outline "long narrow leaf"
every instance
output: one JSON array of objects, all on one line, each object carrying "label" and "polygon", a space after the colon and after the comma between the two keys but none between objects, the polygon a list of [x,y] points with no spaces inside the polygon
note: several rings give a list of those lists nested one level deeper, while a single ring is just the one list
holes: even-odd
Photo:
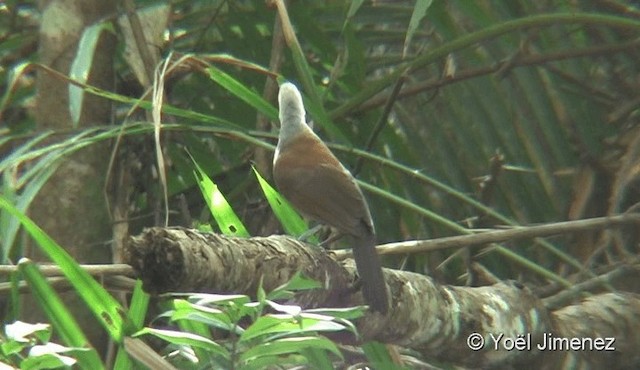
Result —
[{"label": "long narrow leaf", "polygon": [[377,369],[393,369],[397,368],[397,365],[393,363],[392,359],[385,345],[377,342],[370,342],[363,345],[362,348],[370,363]]},{"label": "long narrow leaf", "polygon": [[321,350],[321,352],[330,352],[338,356],[342,357],[340,352],[335,344],[327,338],[315,336],[308,336],[306,337],[300,337],[284,338],[271,341],[265,342],[254,347],[243,353],[240,358],[244,361],[249,362],[263,356],[267,356],[293,354],[309,350]]},{"label": "long narrow leaf", "polygon": [[[150,296],[142,288],[142,281],[137,279],[129,308],[128,315],[129,323],[136,332],[143,327],[149,304]],[[114,369],[130,369],[133,363],[123,346],[121,346],[118,350],[114,364]],[[128,332],[130,328],[127,328],[127,334],[134,334]]]},{"label": "long narrow leaf", "polygon": [[133,336],[136,337],[143,335],[152,335],[177,345],[183,345],[202,348],[225,358],[229,358],[230,355],[224,347],[207,338],[195,334],[176,331],[148,328],[144,328]]},{"label": "long narrow leaf", "polygon": [[276,108],[261,97],[261,96],[244,85],[239,81],[221,70],[211,65],[207,70],[211,79],[218,83],[227,90],[251,106],[255,108],[270,119],[274,121],[278,119],[278,112]]},{"label": "long narrow leaf", "polygon": [[222,233],[228,235],[247,237],[250,235],[246,228],[218,188],[218,186],[211,180],[200,166],[192,159],[195,166],[194,174],[201,191],[210,210]]},{"label": "long narrow leaf", "polygon": [[72,257],[29,218],[18,210],[4,198],[0,195],[0,207],[6,210],[18,219],[47,256],[60,267],[62,271],[86,304],[110,335],[113,340],[120,342],[122,338],[123,323],[122,308],[118,301],[113,297],[85,271],[79,265]]},{"label": "long narrow leaf", "polygon": [[[88,81],[90,71],[94,64],[93,59],[98,42],[104,30],[105,31],[115,32],[111,22],[100,22],[86,28],[81,38],[76,55],[70,68],[69,77],[84,83]],[[84,91],[79,87],[69,84],[69,106],[72,122],[74,128],[78,127],[82,109],[84,95]]]},{"label": "long narrow leaf", "polygon": [[[57,294],[46,281],[44,277],[40,272],[35,264],[29,260],[23,258],[18,265],[25,279],[31,288],[34,297],[47,316],[54,328],[66,345],[73,347],[81,348],[91,346],[82,330]],[[98,355],[94,348],[90,350],[77,352],[77,358],[81,367],[90,370],[104,368]]]},{"label": "long narrow leaf", "polygon": [[[174,320],[178,325],[181,331],[194,334],[208,339],[212,339],[211,331],[209,327],[205,323],[193,318],[183,319]],[[207,350],[197,346],[194,346],[193,350],[197,357],[202,361],[209,357]],[[191,306],[188,302],[181,300],[173,300],[174,309],[179,310],[181,309],[175,306],[183,306],[187,305]],[[192,313],[198,315],[199,313],[194,310]]]},{"label": "long narrow leaf", "polygon": [[306,223],[287,201],[259,174],[255,167],[252,167],[254,173],[257,178],[261,188],[264,192],[265,196],[275,215],[282,225],[287,234],[295,236],[301,236],[308,228]]},{"label": "long narrow leaf", "polygon": [[293,62],[303,86],[310,97],[309,101],[305,101],[307,109],[320,124],[324,128],[334,137],[339,139],[344,142],[349,142],[342,132],[334,125],[329,116],[322,103],[321,95],[318,88],[313,80],[311,68],[295,34],[293,25],[291,24],[288,13],[283,1],[278,1],[277,5],[282,24],[283,33],[287,44],[291,51]]},{"label": "long narrow leaf", "polygon": [[433,0],[417,0],[412,13],[411,19],[408,26],[407,33],[405,39],[403,51],[403,57],[406,57],[411,41],[419,26],[421,21],[425,16],[429,7],[432,5]]}]

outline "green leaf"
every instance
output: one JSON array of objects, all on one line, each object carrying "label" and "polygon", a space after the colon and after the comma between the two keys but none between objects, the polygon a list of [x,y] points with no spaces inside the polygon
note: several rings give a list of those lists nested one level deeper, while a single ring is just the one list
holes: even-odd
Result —
[{"label": "green leaf", "polygon": [[[194,334],[205,338],[212,339],[211,328],[219,328],[228,331],[232,331],[235,325],[230,322],[228,315],[218,309],[198,305],[182,299],[175,299],[172,301],[173,309],[170,316],[171,321],[177,323],[181,331]],[[201,360],[211,357],[205,349],[198,347],[194,347],[193,350],[197,358]]]},{"label": "green leaf", "polygon": [[[308,359],[309,363],[314,364],[314,369],[325,370],[331,370],[335,368],[331,357],[325,348],[314,348],[313,347],[306,349],[301,349],[300,353],[301,353]],[[342,353],[338,352],[337,355],[342,359]]]},{"label": "green leaf", "polygon": [[[137,107],[150,111],[153,109],[152,102],[119,94],[92,86],[80,81],[75,80],[44,65],[34,63],[29,64],[43,70],[47,73],[50,73],[59,78],[68,82],[73,85],[80,87],[84,92],[107,99]],[[163,113],[196,121],[213,124],[221,127],[232,128],[241,131],[245,131],[242,127],[230,121],[217,117],[204,114],[191,110],[183,109],[163,103],[162,108]]]},{"label": "green leaf", "polygon": [[321,308],[305,310],[305,312],[310,313],[317,313],[323,315],[327,315],[335,318],[336,319],[342,319],[345,321],[341,321],[346,325],[352,328],[355,333],[355,328],[349,320],[357,319],[364,316],[364,315],[367,310],[364,306],[355,306],[357,307],[337,308]]},{"label": "green leaf", "polygon": [[260,337],[278,334],[296,335],[299,334],[311,334],[320,331],[324,332],[326,331],[330,332],[343,330],[348,327],[335,321],[332,317],[324,315],[303,313],[299,315],[277,314],[272,314],[260,317],[251,325],[245,331],[240,338],[240,342],[246,342]]},{"label": "green leaf", "polygon": [[[188,299],[191,301],[198,307],[210,308],[206,306],[214,305],[224,311],[225,315],[227,315],[231,323],[235,325],[237,322],[247,316],[255,317],[259,311],[258,304],[250,300],[248,296],[242,295],[231,295],[201,294],[194,294]],[[243,329],[238,326],[233,329],[241,332]]]},{"label": "green leaf", "polygon": [[332,137],[337,138],[342,141],[348,143],[349,141],[346,137],[336,126],[330,118],[324,107],[322,99],[322,95],[319,90],[313,79],[313,72],[301,47],[294,32],[293,24],[285,22],[283,18],[282,26],[288,46],[291,52],[293,62],[300,80],[310,99],[308,100],[303,97],[306,109],[321,126],[330,133]]},{"label": "green leaf", "polygon": [[150,298],[150,295],[143,291],[143,285],[141,280],[136,280],[135,286],[133,292],[129,306],[128,314],[127,316],[136,331],[141,328],[144,323],[148,310]]},{"label": "green leaf", "polygon": [[217,185],[211,180],[198,164],[192,159],[196,168],[194,172],[197,182],[214,219],[223,234],[233,236],[250,237],[249,233],[224,196],[219,190]]},{"label": "green leaf", "polygon": [[372,368],[386,370],[384,369],[392,370],[397,369],[400,367],[394,363],[392,359],[386,346],[383,344],[376,342],[369,342],[362,345],[362,349],[364,350],[366,356],[369,361],[374,367]]},{"label": "green leaf", "polygon": [[320,288],[323,286],[319,282],[312,279],[307,278],[299,272],[296,273],[289,281],[282,285],[274,289],[267,295],[267,299],[274,300],[290,298],[293,296],[293,292]]},{"label": "green leaf", "polygon": [[77,361],[73,358],[68,356],[61,355],[57,353],[46,353],[48,354],[37,355],[39,356],[31,355],[21,362],[20,365],[21,370],[35,370],[46,369],[69,368],[74,365]]},{"label": "green leaf", "polygon": [[[241,333],[242,329],[236,325],[235,321],[232,321],[227,313],[219,309],[205,306],[200,304],[196,304],[182,299],[176,299],[172,301],[173,309],[170,313],[169,318],[174,322],[180,323],[187,320],[193,322],[201,323],[209,327],[222,329],[228,331],[236,331],[237,335]],[[194,326],[190,329],[198,329],[194,333],[201,335],[205,337],[210,337],[209,330],[204,331]]]},{"label": "green leaf", "polygon": [[351,2],[350,0],[349,8],[346,15],[345,20],[342,27],[342,31],[344,34],[345,29],[348,27],[352,20],[352,19],[364,3],[364,0],[352,0]]},{"label": "green leaf", "polygon": [[259,344],[244,352],[240,357],[241,361],[249,362],[264,356],[278,356],[290,354],[300,353],[306,350],[313,349],[318,349],[330,352],[340,357],[342,357],[340,352],[335,344],[327,338],[315,336],[307,336],[305,337],[283,338]]},{"label": "green leaf", "polygon": [[0,206],[19,219],[25,229],[31,236],[42,250],[52,261],[58,265],[63,273],[92,312],[114,340],[119,343],[122,338],[122,334],[124,320],[122,316],[123,311],[119,302],[114,298],[84,270],[80,266],[70,255],[31,220],[19,211],[3,197],[0,195]]},{"label": "green leaf", "polygon": [[[95,50],[99,41],[103,31],[115,32],[111,22],[100,22],[87,27],[84,31],[80,40],[77,52],[69,71],[69,77],[83,83],[87,83],[93,64],[93,58],[95,54]],[[73,127],[77,129],[82,111],[84,93],[83,89],[69,83],[69,106]]]},{"label": "green leaf", "polygon": [[[200,336],[204,338],[212,339],[211,331],[207,323],[201,322],[195,320],[191,317],[187,320],[182,319],[176,321],[179,327],[182,332],[191,333]],[[194,347],[193,350],[197,358],[202,360],[206,359],[210,357],[209,352],[203,348],[199,347]]]},{"label": "green leaf", "polygon": [[209,304],[213,304],[225,306],[236,305],[243,305],[251,302],[248,296],[239,294],[233,294],[225,295],[221,294],[199,293],[189,294],[189,300],[193,301],[200,305]]},{"label": "green leaf", "polygon": [[[22,185],[23,181],[16,182],[10,169],[20,162],[24,156],[29,156],[31,152],[47,138],[51,136],[51,132],[46,132],[36,136],[24,144],[17,148],[0,162],[0,172],[2,172],[2,193],[21,213],[25,213],[29,205],[35,197],[41,188],[53,173],[58,165],[50,163],[46,166],[40,166],[40,163],[33,164],[31,168],[22,175],[22,179],[31,179]],[[0,212],[0,232],[3,236],[3,240],[4,248],[1,248],[1,262],[6,263],[12,254],[14,247],[14,242],[17,238],[20,224],[17,218],[10,216],[6,210],[2,209]]]},{"label": "green leaf", "polygon": [[303,235],[308,229],[306,222],[302,218],[294,209],[287,200],[283,197],[262,177],[254,166],[252,166],[253,171],[265,196],[275,215],[282,225],[286,233],[297,237]]},{"label": "green leaf", "polygon": [[165,330],[149,328],[144,328],[132,336],[137,337],[144,335],[151,335],[162,339],[170,343],[177,345],[195,347],[204,349],[216,355],[222,356],[226,359],[230,358],[230,353],[222,346],[207,338],[195,334],[169,330]]},{"label": "green leaf", "polygon": [[[236,325],[225,312],[219,309],[196,304],[183,300],[174,300],[173,303],[174,309],[171,313],[170,317],[171,321],[180,323],[182,321],[188,321],[201,323],[209,327],[222,329],[228,331],[232,331]],[[199,329],[195,333],[209,338],[210,336],[209,330],[201,330],[201,327],[195,328],[195,327],[191,329]]]},{"label": "green leaf", "polygon": [[426,16],[428,8],[432,5],[433,0],[417,0],[412,13],[411,19],[409,23],[403,49],[403,57],[406,57],[408,49],[412,40],[414,35],[418,28],[422,19]]},{"label": "green leaf", "polygon": [[306,368],[310,367],[305,365],[310,365],[310,361],[302,355],[294,354],[293,355],[283,356],[263,356],[255,358],[254,360],[243,364],[242,369],[245,370],[260,370],[274,368],[279,368],[283,367],[288,368]]},{"label": "green leaf", "polygon": [[263,286],[263,276],[260,276],[259,283],[257,289],[256,297],[257,301],[260,305],[264,305],[266,302],[266,293]]},{"label": "green leaf", "polygon": [[[49,285],[44,277],[40,272],[35,264],[24,257],[18,264],[19,268],[32,291],[34,297],[41,307],[52,324],[57,333],[67,345],[78,348],[91,346],[82,330],[56,293]],[[100,369],[104,368],[98,355],[94,348],[89,351],[78,353],[78,359],[82,368],[89,369]]]},{"label": "green leaf", "polygon": [[9,70],[8,77],[8,81],[6,84],[6,89],[0,101],[0,114],[6,110],[11,98],[11,96],[18,87],[18,83],[21,76],[25,73],[29,71],[29,67],[32,67],[31,63],[27,62],[21,62],[14,66]]},{"label": "green leaf", "polygon": [[[141,329],[147,314],[150,297],[142,288],[142,280],[136,280],[136,282],[127,313],[127,317],[129,321],[129,327],[126,328],[126,334],[130,334]],[[132,369],[133,363],[123,346],[119,346],[115,361],[114,362],[114,369]]]},{"label": "green leaf", "polygon": [[265,100],[258,94],[244,85],[239,81],[221,70],[211,65],[207,70],[211,79],[218,83],[224,88],[248,104],[256,109],[270,119],[274,121],[278,121],[278,111],[275,107]]},{"label": "green leaf", "polygon": [[0,344],[0,359],[4,359],[9,357],[12,355],[17,354],[24,350],[29,344],[28,342],[25,343],[12,340],[2,341]]}]

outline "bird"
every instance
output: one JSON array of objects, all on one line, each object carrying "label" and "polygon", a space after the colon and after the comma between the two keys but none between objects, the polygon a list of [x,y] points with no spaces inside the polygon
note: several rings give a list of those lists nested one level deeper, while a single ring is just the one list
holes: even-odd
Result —
[{"label": "bird", "polygon": [[293,83],[285,82],[280,87],[278,96],[280,129],[273,162],[273,178],[280,193],[305,217],[332,227],[342,234],[350,235],[353,240],[353,254],[361,284],[363,297],[371,310],[384,314],[388,312],[389,306],[388,295],[380,260],[376,250],[376,237],[374,225],[368,205],[362,192],[355,179],[305,121],[305,110],[300,92]]}]

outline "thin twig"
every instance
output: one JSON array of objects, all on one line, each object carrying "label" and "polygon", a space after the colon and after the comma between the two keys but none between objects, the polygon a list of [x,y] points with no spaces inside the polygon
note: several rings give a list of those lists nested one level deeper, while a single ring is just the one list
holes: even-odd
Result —
[{"label": "thin twig", "polygon": [[[130,277],[126,277],[121,275],[109,276],[101,280],[102,285],[109,291],[132,292],[135,286],[136,280]],[[74,288],[70,281],[65,277],[61,276],[51,276],[46,278],[47,283],[57,292],[73,291]],[[16,288],[12,282],[0,283],[0,296],[8,296],[13,290],[17,288],[17,292],[21,294],[26,294],[31,292],[31,288],[27,282],[23,281],[19,281]]]},{"label": "thin twig", "polygon": [[[640,40],[635,39],[630,41],[615,44],[593,47],[576,50],[568,50],[543,54],[523,56],[511,62],[510,69],[527,66],[543,64],[556,61],[574,58],[611,54],[639,46]],[[505,62],[489,66],[481,67],[481,68],[458,71],[455,76],[428,81],[409,86],[403,89],[399,94],[399,98],[415,95],[422,92],[463,81],[469,79],[494,73],[504,70]],[[380,94],[365,102],[356,108],[351,113],[369,110],[385,103],[388,98],[386,94]],[[333,119],[337,118],[335,112],[330,114]]]},{"label": "thin twig", "polygon": [[[419,240],[389,243],[377,247],[378,253],[385,254],[421,253],[439,250],[476,246],[492,243],[551,236],[555,235],[616,227],[631,224],[640,224],[640,214],[624,214],[619,216],[604,217],[562,222],[533,226],[514,227],[507,230],[496,230],[467,235],[448,237],[430,240]],[[351,251],[334,251],[339,260],[350,256]]]},{"label": "thin twig", "polygon": [[[273,72],[279,72],[282,65],[285,53],[284,53],[286,44],[285,41],[280,17],[275,17],[273,31],[271,53],[269,65],[269,70]],[[257,167],[262,174],[270,173],[271,155],[263,148],[255,148],[254,157]],[[267,101],[273,101],[277,95],[277,83],[274,79],[267,76],[263,91],[263,98]],[[259,112],[257,114],[256,130],[261,131],[270,131],[271,127],[268,117]]]},{"label": "thin twig", "polygon": [[[394,104],[395,103],[407,77],[405,74],[401,74],[397,80],[386,102],[382,113],[372,131],[368,139],[364,150],[371,151],[378,136],[387,123]],[[356,176],[360,171],[364,162],[364,157],[359,157],[352,171],[353,175]]]},{"label": "thin twig", "polygon": [[[133,268],[127,264],[93,264],[89,265],[80,265],[81,268],[93,276],[112,276],[121,275],[129,277],[135,276]],[[42,274],[47,277],[62,276],[64,275],[61,269],[57,265],[49,264],[43,264],[38,266],[39,269]],[[14,265],[0,265],[0,276],[6,276],[18,271],[18,267]]]},{"label": "thin twig", "polygon": [[620,266],[609,272],[576,284],[568,288],[564,289],[557,294],[553,296],[543,299],[545,306],[551,310],[564,306],[585,292],[591,291],[613,282],[624,276],[629,274],[634,271],[637,271],[640,267],[636,265],[625,264],[625,265]]}]

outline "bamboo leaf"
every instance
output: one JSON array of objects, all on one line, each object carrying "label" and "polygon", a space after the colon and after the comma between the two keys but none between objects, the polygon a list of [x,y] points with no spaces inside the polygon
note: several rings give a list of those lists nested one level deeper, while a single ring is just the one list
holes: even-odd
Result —
[{"label": "bamboo leaf", "polygon": [[23,226],[42,250],[52,261],[56,263],[88,307],[114,340],[118,342],[122,339],[124,319],[122,315],[123,311],[118,301],[114,298],[85,271],[78,264],[70,255],[31,220],[7,201],[4,197],[0,196],[0,207],[6,210],[15,217],[19,219]]}]

